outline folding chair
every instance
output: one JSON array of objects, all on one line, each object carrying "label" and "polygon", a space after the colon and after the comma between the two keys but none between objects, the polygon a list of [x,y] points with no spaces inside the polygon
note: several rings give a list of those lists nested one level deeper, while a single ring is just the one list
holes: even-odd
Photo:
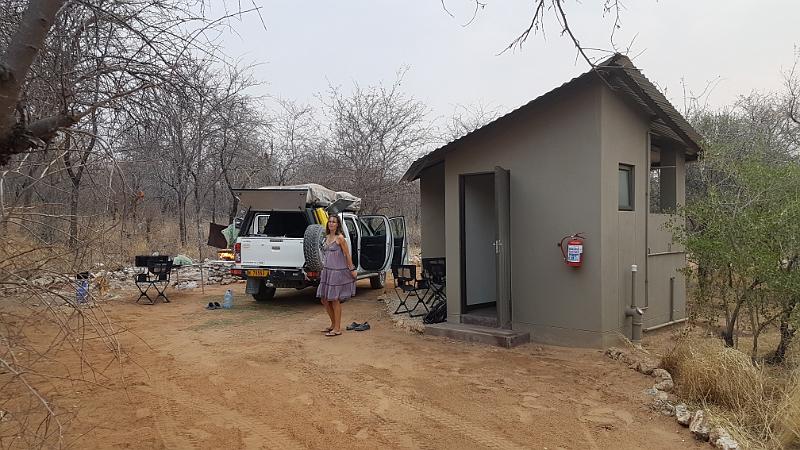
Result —
[{"label": "folding chair", "polygon": [[[417,280],[416,275],[416,265],[392,265],[392,272],[395,284],[395,292],[400,302],[394,313],[395,314],[408,313],[410,317],[421,317],[428,313],[428,308],[425,303],[425,299],[430,289],[426,280]],[[409,308],[406,302],[412,297],[416,298],[416,302],[413,308]],[[413,313],[420,304],[424,307],[426,313],[418,314]]]},{"label": "folding chair", "polygon": [[[165,290],[169,286],[173,264],[167,257],[148,257],[136,256],[136,266],[147,269],[135,275],[135,283],[140,292],[136,302],[139,303],[145,297],[152,306],[158,299],[162,299],[164,303],[169,303],[170,301],[165,294]],[[154,298],[148,294],[151,288],[155,290],[157,294]]]},{"label": "folding chair", "polygon": [[431,310],[439,303],[446,302],[446,271],[445,258],[422,258],[423,278],[427,281],[431,291],[429,299]]}]

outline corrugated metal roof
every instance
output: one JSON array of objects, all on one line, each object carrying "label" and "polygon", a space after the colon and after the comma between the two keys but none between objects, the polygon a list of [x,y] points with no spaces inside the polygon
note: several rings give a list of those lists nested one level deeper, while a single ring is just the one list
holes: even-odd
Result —
[{"label": "corrugated metal roof", "polygon": [[421,171],[442,161],[446,152],[454,148],[459,144],[487,130],[492,129],[510,120],[523,111],[562,91],[594,76],[601,77],[612,90],[626,96],[646,113],[654,118],[651,127],[652,132],[670,139],[681,142],[687,147],[687,153],[694,156],[700,149],[701,136],[696,131],[653,84],[633,64],[629,58],[620,54],[616,54],[597,65],[591,70],[575,78],[473,131],[438,148],[413,162],[401,179],[403,181],[412,181],[418,178]]}]

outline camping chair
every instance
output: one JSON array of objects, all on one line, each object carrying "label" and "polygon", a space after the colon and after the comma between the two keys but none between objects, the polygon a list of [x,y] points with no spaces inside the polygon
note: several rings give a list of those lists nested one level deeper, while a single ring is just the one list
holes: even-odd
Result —
[{"label": "camping chair", "polygon": [[423,278],[427,281],[431,291],[430,299],[431,310],[439,303],[446,302],[446,271],[445,258],[422,258]]},{"label": "camping chair", "polygon": [[[136,256],[135,261],[136,267],[146,269],[136,274],[134,280],[136,285],[140,292],[136,302],[137,303],[145,297],[152,306],[158,299],[162,299],[166,303],[170,302],[165,293],[170,281],[173,264],[167,257],[163,256],[152,257],[144,256]],[[155,290],[157,294],[154,298],[148,294],[151,288]]]},{"label": "camping chair", "polygon": [[[430,289],[427,280],[417,280],[416,275],[417,266],[413,265],[392,265],[392,272],[395,284],[395,292],[400,302],[393,314],[408,313],[410,317],[418,317],[423,316],[428,313],[428,308],[424,301]],[[416,302],[413,308],[409,308],[406,302],[412,297],[416,298]],[[426,313],[418,314],[413,313],[420,304],[424,307]]]}]

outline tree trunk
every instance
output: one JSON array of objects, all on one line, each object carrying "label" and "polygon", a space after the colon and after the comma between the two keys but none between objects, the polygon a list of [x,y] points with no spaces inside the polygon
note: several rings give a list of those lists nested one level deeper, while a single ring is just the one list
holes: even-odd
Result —
[{"label": "tree trunk", "polygon": [[233,223],[235,219],[238,212],[239,199],[235,196],[232,195],[233,199],[232,200],[232,205],[231,209],[229,213],[229,223]]},{"label": "tree trunk", "polygon": [[77,249],[78,243],[78,223],[77,225],[78,217],[79,193],[79,184],[73,182],[73,187],[71,195],[69,225],[69,247],[74,250]]},{"label": "tree trunk", "polygon": [[780,330],[780,340],[775,351],[767,360],[768,363],[773,364],[781,364],[785,362],[786,357],[786,353],[797,330],[790,326],[790,319],[795,305],[793,305],[784,309],[784,312],[781,318],[779,330]]},{"label": "tree trunk", "polygon": [[212,222],[216,224],[217,202],[216,191],[216,187],[217,183],[215,182],[212,186]]},{"label": "tree trunk", "polygon": [[15,136],[20,132],[16,127],[15,111],[18,100],[32,64],[43,45],[58,12],[66,0],[30,0],[17,29],[11,39],[5,52],[0,59],[0,165],[6,164],[10,156],[30,147],[23,135]]},{"label": "tree trunk", "polygon": [[185,197],[180,193],[178,193],[177,203],[178,203],[179,232],[179,237],[182,248],[187,245],[187,237],[186,210],[186,204]]},{"label": "tree trunk", "polygon": [[758,344],[760,333],[762,329],[758,321],[758,317],[755,305],[750,304],[749,307],[750,316],[751,328],[753,332],[753,342],[751,352],[751,360],[756,361],[758,354]]},{"label": "tree trunk", "polygon": [[726,347],[735,347],[734,331],[736,326],[737,320],[741,307],[744,302],[742,299],[739,299],[727,322],[725,331],[723,333],[723,337]]}]

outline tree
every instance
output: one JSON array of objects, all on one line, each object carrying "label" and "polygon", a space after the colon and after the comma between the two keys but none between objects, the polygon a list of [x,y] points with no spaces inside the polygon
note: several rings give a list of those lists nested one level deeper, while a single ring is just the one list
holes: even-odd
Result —
[{"label": "tree", "polygon": [[433,130],[426,118],[427,108],[423,103],[401,92],[402,73],[390,87],[372,86],[365,88],[355,85],[350,95],[345,95],[337,88],[331,87],[324,109],[329,126],[329,136],[321,151],[311,156],[311,165],[305,165],[317,173],[308,173],[308,177],[334,188],[348,191],[362,198],[362,207],[369,212],[376,212],[387,207],[387,202],[399,188],[398,181],[409,164],[422,148],[432,141]]},{"label": "tree", "polygon": [[230,15],[212,20],[204,17],[195,4],[184,0],[148,1],[144,3],[133,0],[29,0],[25,2],[14,0],[2,4],[0,11],[4,26],[0,32],[0,166],[7,164],[11,156],[41,147],[55,138],[59,130],[73,127],[99,108],[111,107],[133,93],[169,81],[177,62],[193,51],[209,57],[214,54],[205,49],[214,47],[203,40],[209,29],[222,25],[225,18],[250,12],[239,8]]},{"label": "tree", "polygon": [[449,119],[445,122],[442,139],[445,143],[453,141],[495,120],[501,115],[500,109],[491,107],[480,102],[472,105],[457,105]]}]

